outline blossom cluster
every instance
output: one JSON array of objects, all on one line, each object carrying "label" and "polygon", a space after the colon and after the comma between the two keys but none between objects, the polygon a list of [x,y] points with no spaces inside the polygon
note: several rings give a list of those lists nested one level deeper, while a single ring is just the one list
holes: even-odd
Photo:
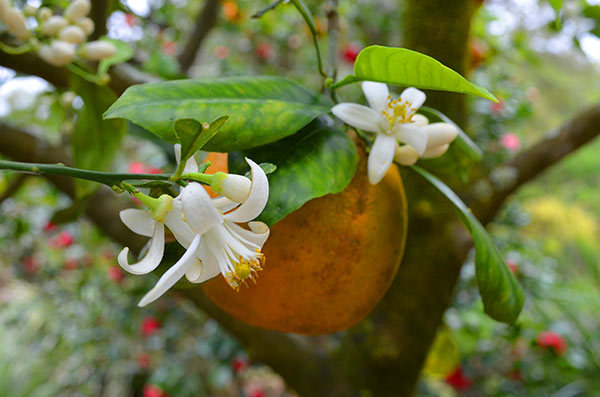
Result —
[{"label": "blossom cluster", "polygon": [[[163,274],[153,289],[148,292],[138,304],[142,307],[158,299],[184,276],[192,283],[201,283],[221,273],[232,288],[237,289],[248,280],[255,281],[256,273],[261,270],[266,258],[261,250],[269,235],[270,230],[264,222],[253,221],[263,210],[268,200],[269,186],[265,172],[252,160],[246,159],[252,171],[252,180],[240,175],[222,174],[214,176],[213,190],[223,195],[212,200],[202,184],[192,182],[185,186],[175,198],[165,195],[156,199],[139,197],[151,209],[147,212],[137,209],[127,209],[120,212],[122,222],[135,233],[152,238],[146,253],[139,262],[132,264],[128,262],[128,248],[124,248],[118,256],[118,262],[123,269],[133,274],[146,274],[155,270],[162,261],[165,241],[165,226],[171,231],[176,241],[186,249],[185,254],[168,270]],[[192,156],[185,165],[184,173],[198,173],[198,165]],[[176,156],[179,160],[180,148],[176,145]],[[247,222],[249,230],[238,224]]]},{"label": "blossom cluster", "polygon": [[[63,66],[72,62],[78,55],[83,59],[98,61],[112,56],[117,52],[114,44],[102,40],[86,42],[88,37],[93,33],[95,27],[93,21],[87,17],[91,9],[91,4],[89,0],[75,0],[71,2],[62,15],[54,15],[51,9],[46,7],[36,8],[28,5],[23,11],[15,7],[11,7],[9,0],[0,0],[0,21],[6,24],[9,32],[22,42],[28,42],[34,45],[40,57],[49,64],[56,66]],[[29,16],[31,23],[26,19]]]},{"label": "blossom cluster", "polygon": [[429,124],[429,120],[424,116],[416,113],[427,98],[423,92],[415,88],[408,88],[402,92],[398,99],[393,99],[386,84],[367,81],[362,83],[362,88],[370,107],[352,103],[340,103],[332,108],[332,113],[347,124],[359,129],[377,134],[368,159],[368,173],[371,184],[376,184],[383,178],[394,160],[401,165],[413,165],[419,158],[426,159],[439,157],[446,152],[450,143],[458,136],[458,130],[454,125],[446,123],[435,123]]}]

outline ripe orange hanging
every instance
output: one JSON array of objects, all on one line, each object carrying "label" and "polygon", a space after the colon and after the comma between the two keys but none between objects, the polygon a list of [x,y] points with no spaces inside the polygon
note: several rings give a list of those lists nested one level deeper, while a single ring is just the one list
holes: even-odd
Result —
[{"label": "ripe orange hanging", "polygon": [[[219,276],[202,284],[202,288],[215,304],[238,319],[256,326],[280,331],[307,334],[326,334],[344,330],[366,317],[388,289],[395,275],[402,257],[406,240],[407,220],[406,200],[400,173],[393,165],[382,181],[375,186],[368,183],[365,151],[359,148],[360,159],[355,177],[346,189],[340,193],[311,200],[271,228],[271,234],[263,249],[266,259],[264,270],[258,274],[257,284],[250,283],[236,292]],[[211,161],[217,156],[211,155]]]}]

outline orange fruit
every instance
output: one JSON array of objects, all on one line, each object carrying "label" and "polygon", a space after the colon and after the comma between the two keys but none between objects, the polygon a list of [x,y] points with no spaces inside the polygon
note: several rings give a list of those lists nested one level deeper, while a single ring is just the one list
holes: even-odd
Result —
[{"label": "orange fruit", "polygon": [[236,292],[219,276],[202,284],[203,290],[216,305],[239,320],[259,327],[281,331],[305,334],[326,334],[344,330],[366,317],[388,289],[397,271],[405,246],[407,226],[407,209],[403,184],[397,167],[392,166],[382,181],[375,186],[368,183],[365,151],[359,148],[360,158],[356,175],[344,191],[311,200],[272,227],[270,236],[263,249],[266,259],[264,270],[258,273],[257,284],[250,283]]}]

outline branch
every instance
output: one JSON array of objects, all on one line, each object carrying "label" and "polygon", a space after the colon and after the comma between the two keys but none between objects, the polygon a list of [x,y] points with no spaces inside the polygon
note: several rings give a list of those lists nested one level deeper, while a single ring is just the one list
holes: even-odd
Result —
[{"label": "branch", "polygon": [[[46,63],[33,53],[14,55],[1,52],[0,65],[14,70],[17,72],[40,77],[47,81],[58,88],[64,89],[68,89],[69,85],[69,72],[64,68],[55,67]],[[131,85],[139,84],[156,81],[156,78],[138,70],[134,67],[126,63],[118,65],[112,67],[109,72],[111,79],[109,86],[118,94],[120,94]]]},{"label": "branch", "polygon": [[108,16],[110,4],[111,0],[95,0],[91,2],[92,6],[91,11],[89,17],[93,20],[95,27],[94,31],[89,39],[92,40],[96,40],[102,36],[107,35],[107,28],[106,23]]},{"label": "branch", "polygon": [[[350,395],[348,386],[337,366],[325,353],[310,345],[311,339],[277,332],[264,330],[239,322],[219,309],[206,296],[199,287],[181,290],[181,293],[190,299],[201,309],[217,320],[222,326],[243,343],[253,360],[266,363],[285,378],[287,383],[303,396],[342,395]],[[43,163],[69,163],[71,153],[64,147],[54,146],[36,136],[35,132],[16,127],[0,121],[0,153],[19,161],[33,161]],[[120,222],[118,213],[129,206],[109,189],[103,187],[90,198],[86,210],[86,215],[113,240],[138,253],[146,242],[148,238],[135,235]],[[70,177],[46,176],[58,189],[74,198],[74,187]]]},{"label": "branch", "polygon": [[23,174],[18,174],[15,179],[10,182],[10,183],[4,190],[0,196],[0,204],[6,200],[14,195],[22,186],[28,177],[27,175]]},{"label": "branch", "polygon": [[505,166],[515,171],[516,177],[509,185],[497,190],[487,200],[475,201],[472,207],[477,216],[484,224],[492,220],[502,205],[510,195],[522,186],[543,173],[547,169],[592,140],[600,134],[600,104],[596,104],[578,114],[558,129],[547,134],[546,138],[516,156],[512,161],[508,162]]},{"label": "branch", "polygon": [[219,0],[207,0],[204,7],[197,17],[194,30],[184,48],[183,52],[179,55],[178,59],[180,66],[182,72],[186,73],[194,63],[197,54],[203,42],[206,38],[211,30],[216,25],[219,8]]},{"label": "branch", "polygon": [[328,76],[335,80],[337,76],[337,67],[338,45],[340,33],[338,6],[338,0],[329,0],[326,7],[327,27],[329,39],[328,69],[327,72]]}]

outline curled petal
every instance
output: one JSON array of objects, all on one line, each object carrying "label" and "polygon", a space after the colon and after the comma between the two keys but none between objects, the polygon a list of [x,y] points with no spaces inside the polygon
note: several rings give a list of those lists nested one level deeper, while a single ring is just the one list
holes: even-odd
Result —
[{"label": "curled petal", "polygon": [[201,235],[196,235],[190,246],[184,255],[166,272],[162,276],[154,287],[142,298],[138,304],[139,307],[143,307],[159,298],[169,289],[179,281],[193,264],[196,260],[196,253],[200,244],[201,239]]},{"label": "curled petal", "polygon": [[387,85],[383,83],[367,81],[362,82],[362,89],[365,96],[371,108],[379,114],[385,109],[388,101],[389,91]]},{"label": "curled petal", "polygon": [[225,224],[226,228],[235,233],[240,237],[245,240],[249,243],[253,244],[255,247],[260,249],[264,244],[269,236],[270,232],[269,227],[265,223],[258,221],[249,222],[248,225],[251,230],[248,230],[232,222],[226,221]]},{"label": "curled petal", "polygon": [[173,209],[166,214],[165,219],[165,223],[180,244],[187,249],[195,236],[194,232],[186,222],[184,222],[181,198],[178,197],[173,200]]},{"label": "curled petal", "polygon": [[[194,157],[195,156],[193,156],[188,159],[184,168],[183,173],[198,172],[198,165]],[[174,146],[174,150],[177,164],[179,164],[181,157],[181,145],[179,144],[175,144]]]},{"label": "curled petal", "polygon": [[203,264],[197,257],[192,263],[188,270],[186,271],[185,276],[188,280],[188,281],[193,282],[198,279],[199,279],[203,271]]},{"label": "curled petal", "polygon": [[225,213],[233,209],[238,206],[239,206],[239,203],[237,203],[223,196],[212,199],[212,201],[215,206],[220,212]]},{"label": "curled petal", "polygon": [[419,126],[424,126],[428,125],[429,121],[427,117],[423,115],[419,114],[414,114],[412,118],[414,125]]},{"label": "curled petal", "polygon": [[137,209],[130,208],[120,211],[120,217],[123,223],[131,230],[135,233],[143,236],[150,237],[153,235],[154,229],[154,224],[157,222],[145,211]]},{"label": "curled petal", "polygon": [[223,223],[223,217],[213,204],[208,194],[202,185],[198,183],[190,183],[183,191],[181,195],[183,218],[195,233],[200,235],[205,233],[216,225]]},{"label": "curled petal", "polygon": [[347,124],[362,130],[373,132],[378,132],[381,119],[380,114],[368,107],[352,103],[342,103],[334,106],[331,110],[333,114]]},{"label": "curled petal", "polygon": [[393,136],[391,135],[379,133],[376,138],[368,158],[368,173],[370,184],[377,184],[384,176],[392,163],[397,142]]},{"label": "curled petal", "polygon": [[207,244],[206,240],[202,240],[200,248],[199,254],[202,260],[202,270],[200,273],[190,274],[186,273],[186,276],[189,281],[193,283],[201,283],[210,279],[220,274],[221,270],[215,258],[206,245]]},{"label": "curled petal", "polygon": [[409,87],[403,91],[400,98],[404,101],[410,102],[411,108],[416,109],[420,108],[426,100],[426,96],[425,93],[413,87]]},{"label": "curled petal", "polygon": [[458,132],[457,128],[453,125],[448,123],[434,123],[423,127],[427,133],[428,140],[427,143],[427,150],[443,145],[451,143],[457,136]]},{"label": "curled petal", "polygon": [[157,222],[155,222],[152,238],[149,249],[143,259],[131,266],[128,262],[127,257],[129,250],[127,247],[121,251],[118,257],[118,263],[125,271],[137,275],[146,274],[157,268],[162,259],[164,251],[164,224]]},{"label": "curled petal", "polygon": [[398,146],[395,151],[394,160],[397,163],[401,165],[408,166],[414,164],[418,160],[419,156],[415,149],[409,145],[403,145],[402,147]]},{"label": "curled petal", "polygon": [[224,219],[234,222],[246,222],[255,219],[263,210],[268,200],[269,192],[269,185],[267,176],[260,166],[250,159],[246,157],[246,161],[250,166],[252,173],[252,182],[249,195],[246,201],[234,210],[224,215]]},{"label": "curled petal", "polygon": [[425,151],[427,144],[428,137],[426,131],[423,127],[416,126],[411,124],[401,123],[396,126],[394,130],[394,134],[396,139],[403,143],[407,144],[413,147],[417,152],[420,155]]},{"label": "curled petal", "polygon": [[449,148],[449,144],[444,144],[430,148],[428,147],[427,149],[420,157],[424,159],[429,159],[439,157],[443,155],[447,150]]}]

